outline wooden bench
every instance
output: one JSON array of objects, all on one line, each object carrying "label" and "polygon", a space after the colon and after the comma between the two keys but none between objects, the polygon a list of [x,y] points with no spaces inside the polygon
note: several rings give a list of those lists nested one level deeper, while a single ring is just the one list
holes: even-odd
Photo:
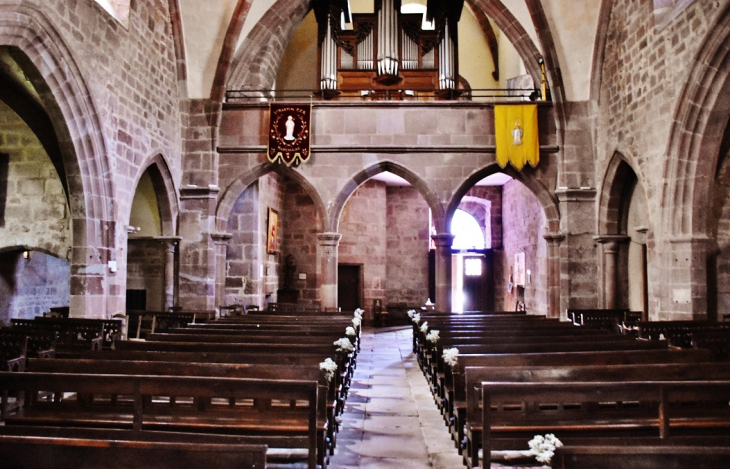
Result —
[{"label": "wooden bench", "polygon": [[[465,460],[474,459],[480,446],[482,425],[481,418],[481,385],[482,381],[501,382],[527,382],[531,383],[550,382],[586,382],[590,381],[607,382],[636,381],[646,380],[655,381],[702,381],[708,378],[724,380],[730,379],[730,366],[720,366],[716,363],[706,362],[704,363],[690,363],[654,364],[573,366],[569,365],[514,367],[465,367],[465,374],[467,401],[467,407],[465,416],[467,430],[464,444]],[[497,443],[493,442],[493,448],[502,449],[516,449],[514,439],[502,439]]]},{"label": "wooden bench", "polygon": [[57,436],[47,436],[0,434],[0,458],[3,467],[9,468],[82,469],[96,469],[104,467],[113,467],[117,469],[135,469],[139,468],[160,469],[176,469],[180,468],[209,469],[213,460],[218,467],[233,467],[245,469],[262,469],[266,467],[266,445],[216,442],[212,443],[196,442],[156,441],[150,438],[139,439],[117,432],[110,438],[81,438],[71,435],[66,431]]},{"label": "wooden bench", "polygon": [[664,349],[658,350],[596,351],[545,353],[507,354],[491,354],[459,355],[455,368],[448,368],[445,397],[444,414],[456,441],[461,449],[465,439],[464,428],[467,417],[467,388],[465,371],[467,367],[495,368],[506,367],[517,369],[540,366],[566,366],[593,365],[598,366],[664,363],[701,363],[709,361],[711,356],[707,350],[679,350]]},{"label": "wooden bench", "polygon": [[654,322],[639,322],[636,326],[637,337],[652,340],[659,340],[661,335],[672,345],[684,348],[688,348],[692,347],[692,333],[703,331],[719,331],[723,330],[730,331],[730,323],[718,323],[706,321],[658,321]]},{"label": "wooden bench", "polygon": [[9,343],[19,340],[23,337],[27,337],[27,350],[26,354],[28,357],[47,358],[51,358],[55,357],[56,350],[58,339],[58,332],[51,330],[21,330],[10,328],[2,328],[0,331],[0,343]]},{"label": "wooden bench", "polygon": [[[316,381],[273,380],[238,378],[123,375],[64,373],[4,373],[0,374],[0,390],[2,394],[2,415],[6,425],[32,425],[131,429],[137,432],[144,430],[160,430],[199,433],[203,432],[239,435],[273,435],[300,439],[308,453],[308,468],[314,469],[317,465],[318,386]],[[23,408],[15,414],[7,415],[9,392],[21,392],[25,395]],[[118,396],[116,400],[83,403],[74,398],[88,394]],[[39,400],[37,396],[40,390],[52,390],[63,399]],[[202,406],[191,406],[189,401],[210,403]],[[288,404],[276,406],[275,401]],[[254,404],[268,401],[268,405]]]},{"label": "wooden bench", "polygon": [[633,312],[628,309],[568,309],[566,312],[568,318],[575,326],[587,327],[610,330],[612,331],[617,330],[617,326],[622,325],[632,326],[641,320],[642,312]]},{"label": "wooden bench", "polygon": [[[271,380],[296,380],[317,381],[320,385],[320,412],[318,426],[318,451],[320,464],[328,448],[333,449],[335,443],[336,391],[334,382],[329,383],[324,379],[318,363],[309,363],[296,366],[269,364],[232,364],[162,361],[118,361],[90,359],[57,359],[53,360],[29,359],[26,366],[26,371],[42,373],[83,373],[125,375],[166,376],[193,376],[266,379]],[[83,395],[85,403],[94,403],[94,394]]]},{"label": "wooden bench", "polygon": [[25,335],[21,336],[17,335],[3,336],[0,335],[0,370],[3,371],[15,372],[24,371],[27,356],[28,342],[28,337]]},{"label": "wooden bench", "polygon": [[726,330],[714,331],[695,331],[691,332],[691,344],[693,348],[708,349],[712,354],[714,361],[730,361],[730,331]]},{"label": "wooden bench", "polygon": [[580,469],[588,467],[592,469],[609,469],[635,467],[646,469],[691,468],[715,468],[730,467],[730,442],[726,441],[722,442],[723,446],[715,447],[701,441],[693,445],[684,445],[682,439],[677,438],[664,442],[659,441],[641,445],[630,442],[628,446],[623,442],[616,442],[610,445],[602,444],[597,442],[593,445],[565,446],[557,449],[552,461],[552,467],[556,469]]},{"label": "wooden bench", "polygon": [[58,345],[71,348],[78,348],[89,347],[95,349],[107,348],[112,349],[123,334],[121,320],[112,320],[77,318],[64,319],[64,318],[38,317],[31,320],[25,319],[11,319],[12,328],[24,329],[53,330],[59,333]]},{"label": "wooden bench", "polygon": [[[526,440],[537,434],[553,433],[558,437],[616,437],[653,436],[669,441],[672,435],[727,435],[730,430],[730,381],[717,380],[713,381],[653,381],[542,383],[515,383],[483,382],[481,386],[482,398],[482,430],[483,467],[489,467],[494,440],[501,437],[512,438],[523,436]],[[639,408],[618,405],[627,402],[640,402],[644,404]],[[474,458],[472,467],[478,466]]]}]

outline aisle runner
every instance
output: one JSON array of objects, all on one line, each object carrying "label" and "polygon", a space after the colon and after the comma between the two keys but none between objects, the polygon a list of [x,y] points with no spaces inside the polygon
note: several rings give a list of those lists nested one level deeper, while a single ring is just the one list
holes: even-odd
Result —
[{"label": "aisle runner", "polygon": [[331,458],[329,468],[335,469],[364,468],[380,469],[463,468],[462,459],[455,447],[412,352],[412,333],[409,327],[363,329],[361,351],[358,355],[358,363],[338,438],[335,455]]}]

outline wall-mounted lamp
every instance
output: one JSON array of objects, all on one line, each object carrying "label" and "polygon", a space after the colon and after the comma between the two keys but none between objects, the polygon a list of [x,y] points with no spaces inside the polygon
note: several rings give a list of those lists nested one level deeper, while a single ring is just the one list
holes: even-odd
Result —
[{"label": "wall-mounted lamp", "polygon": [[23,251],[22,255],[25,260],[30,260],[30,251],[26,249],[26,250]]},{"label": "wall-mounted lamp", "polygon": [[141,227],[137,227],[129,225],[127,225],[123,228],[125,228],[126,232],[131,233],[135,233],[140,231],[141,229]]}]

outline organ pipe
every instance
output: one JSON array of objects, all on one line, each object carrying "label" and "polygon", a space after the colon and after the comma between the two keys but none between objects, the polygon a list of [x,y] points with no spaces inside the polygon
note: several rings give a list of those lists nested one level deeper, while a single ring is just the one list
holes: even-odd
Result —
[{"label": "organ pipe", "polygon": [[452,90],[456,88],[456,81],[455,77],[456,69],[456,57],[455,44],[450,31],[450,22],[448,18],[445,21],[443,38],[439,46],[439,88],[442,90]]},{"label": "organ pipe", "polygon": [[337,46],[333,38],[332,29],[332,19],[331,15],[327,15],[327,27],[322,47],[321,70],[321,77],[320,86],[322,90],[337,90]]},{"label": "organ pipe", "polygon": [[382,0],[382,5],[378,15],[378,51],[377,58],[378,64],[377,75],[384,75],[397,76],[399,65],[398,40],[398,12],[395,8],[395,4],[394,0]]}]

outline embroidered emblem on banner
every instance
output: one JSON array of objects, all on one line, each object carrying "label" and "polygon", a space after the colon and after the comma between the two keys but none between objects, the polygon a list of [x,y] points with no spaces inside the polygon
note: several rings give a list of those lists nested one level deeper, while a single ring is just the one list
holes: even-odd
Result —
[{"label": "embroidered emblem on banner", "polygon": [[296,166],[307,161],[310,155],[310,130],[311,104],[295,104],[273,103],[270,106],[270,115],[268,149],[267,153],[269,161],[273,163],[280,159],[288,166]]}]

